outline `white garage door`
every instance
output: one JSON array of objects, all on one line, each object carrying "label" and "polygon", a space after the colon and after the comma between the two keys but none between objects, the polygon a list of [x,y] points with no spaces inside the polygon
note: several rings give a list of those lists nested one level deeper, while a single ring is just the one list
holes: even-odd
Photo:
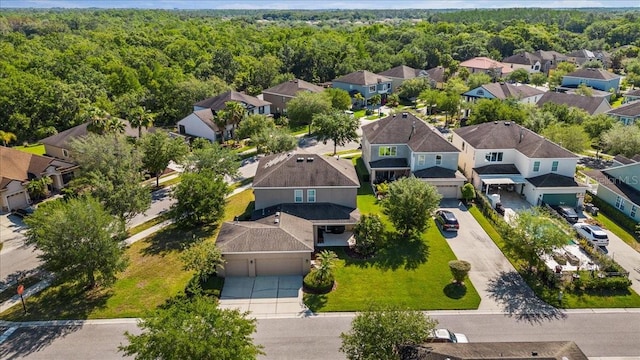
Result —
[{"label": "white garage door", "polygon": [[20,192],[22,193],[13,194],[8,196],[7,199],[9,210],[11,210],[25,208],[28,206],[27,200],[24,192]]},{"label": "white garage door", "polygon": [[225,261],[224,268],[225,276],[249,276],[248,261],[247,259],[236,259],[238,260]]},{"label": "white garage door", "polygon": [[256,259],[256,275],[259,276],[288,275],[302,275],[302,262],[301,258],[282,258],[278,259]]},{"label": "white garage door", "polygon": [[439,192],[443,197],[444,198],[459,198],[459,186],[455,185],[438,185],[437,188]]}]

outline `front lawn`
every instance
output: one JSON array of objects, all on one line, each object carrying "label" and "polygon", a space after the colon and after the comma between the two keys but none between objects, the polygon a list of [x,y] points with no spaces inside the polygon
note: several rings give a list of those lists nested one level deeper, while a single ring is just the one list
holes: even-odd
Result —
[{"label": "front lawn", "polygon": [[[582,291],[572,291],[566,288],[563,292],[562,303],[558,303],[558,289],[551,288],[543,284],[540,280],[525,273],[520,272],[524,279],[534,291],[536,295],[546,302],[552,305],[570,309],[587,308],[633,308],[640,307],[640,296],[632,290],[621,292],[607,292],[597,293]],[[503,239],[493,226],[476,206],[472,206],[469,211],[483,228],[516,269],[522,268],[515,257],[510,254],[505,248],[505,243]],[[586,271],[580,276],[589,276]]]},{"label": "front lawn", "polygon": [[633,248],[640,253],[640,242],[631,234],[618,225],[618,224],[608,217],[602,212],[599,212],[597,216],[593,216],[593,218],[602,224],[604,228],[608,229],[622,240]]}]

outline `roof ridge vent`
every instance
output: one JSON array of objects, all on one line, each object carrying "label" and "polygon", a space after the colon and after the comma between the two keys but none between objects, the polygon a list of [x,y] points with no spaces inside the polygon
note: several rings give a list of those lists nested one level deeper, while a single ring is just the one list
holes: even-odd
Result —
[{"label": "roof ridge vent", "polygon": [[408,113],[407,112],[403,112],[402,114],[402,118],[407,118],[408,117]]},{"label": "roof ridge vent", "polygon": [[504,124],[506,126],[510,126],[511,124],[511,122],[509,121],[505,121]]}]

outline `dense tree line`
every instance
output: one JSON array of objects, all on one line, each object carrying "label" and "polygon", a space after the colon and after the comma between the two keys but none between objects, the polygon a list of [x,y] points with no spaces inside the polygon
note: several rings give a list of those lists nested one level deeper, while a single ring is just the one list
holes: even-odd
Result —
[{"label": "dense tree line", "polygon": [[408,10],[380,11],[360,10],[328,12],[278,11],[237,11],[83,10],[3,11],[0,15],[0,130],[16,134],[18,142],[36,140],[89,120],[93,109],[98,108],[118,118],[134,119],[141,108],[152,113],[157,125],[171,125],[190,112],[193,103],[231,88],[253,94],[293,76],[312,82],[324,82],[361,68],[377,72],[402,64],[418,68],[429,68],[439,65],[455,70],[458,62],[476,56],[489,56],[500,59],[520,50],[555,50],[564,52],[582,48],[610,50],[625,45],[624,51],[637,54],[640,36],[640,24],[635,13],[626,10],[604,11],[507,9],[501,10],[446,11]]}]

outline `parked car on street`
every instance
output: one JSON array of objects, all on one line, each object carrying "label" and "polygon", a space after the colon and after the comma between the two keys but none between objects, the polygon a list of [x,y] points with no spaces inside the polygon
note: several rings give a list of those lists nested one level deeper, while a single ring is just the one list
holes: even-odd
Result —
[{"label": "parked car on street", "polygon": [[553,209],[562,217],[570,223],[577,223],[578,221],[578,215],[574,209],[573,208],[569,206],[565,206],[561,205],[562,206],[552,206]]},{"label": "parked car on street", "polygon": [[468,339],[465,334],[458,333],[454,333],[447,329],[433,329],[429,337],[427,338],[427,342],[442,343],[469,343]]},{"label": "parked car on street", "polygon": [[450,211],[446,210],[440,210],[436,211],[435,220],[439,227],[440,226],[443,231],[458,231],[459,227],[459,223],[457,219],[454,214]]},{"label": "parked car on street", "polygon": [[579,237],[583,238],[589,242],[592,246],[597,247],[609,246],[609,241],[607,233],[603,229],[598,226],[585,223],[577,223],[573,225]]}]

